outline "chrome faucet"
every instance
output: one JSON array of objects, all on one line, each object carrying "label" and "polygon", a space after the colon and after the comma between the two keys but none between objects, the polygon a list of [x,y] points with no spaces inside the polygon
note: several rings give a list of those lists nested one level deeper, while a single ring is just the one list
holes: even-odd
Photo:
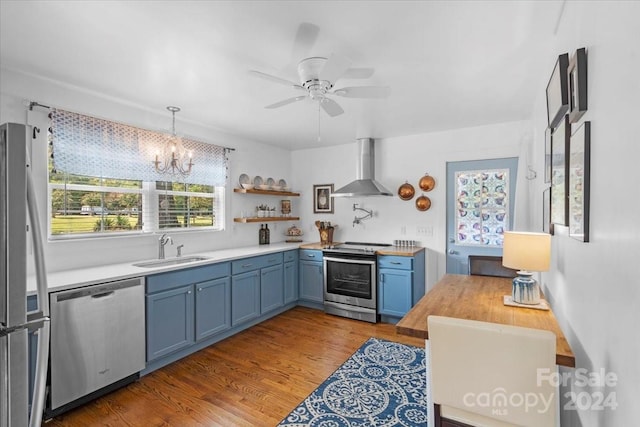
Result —
[{"label": "chrome faucet", "polygon": [[368,210],[360,207],[356,204],[353,204],[353,211],[362,211],[366,213],[367,214],[359,217],[355,215],[352,225],[354,228],[356,224],[361,224],[362,221],[373,217],[373,210]]},{"label": "chrome faucet", "polygon": [[181,251],[184,246],[184,244],[181,244],[176,247],[177,251],[177,253],[176,257],[180,257],[182,256],[182,252]]},{"label": "chrome faucet", "polygon": [[165,254],[164,247],[169,241],[173,246],[173,242],[172,238],[165,233],[159,239],[159,248],[158,259],[163,259],[165,258]]}]

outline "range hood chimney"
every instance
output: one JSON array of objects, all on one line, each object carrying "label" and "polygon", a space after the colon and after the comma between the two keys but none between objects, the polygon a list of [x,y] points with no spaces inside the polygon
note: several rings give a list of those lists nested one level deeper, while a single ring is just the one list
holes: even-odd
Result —
[{"label": "range hood chimney", "polygon": [[356,174],[356,180],[339,189],[331,194],[332,197],[351,197],[374,196],[392,196],[392,193],[375,180],[375,163],[374,138],[357,138],[358,160]]}]

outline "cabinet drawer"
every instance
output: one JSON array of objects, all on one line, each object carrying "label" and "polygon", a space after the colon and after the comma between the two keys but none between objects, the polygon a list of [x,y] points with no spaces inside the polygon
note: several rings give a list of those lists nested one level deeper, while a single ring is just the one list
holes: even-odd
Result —
[{"label": "cabinet drawer", "polygon": [[284,262],[296,261],[298,258],[298,250],[292,250],[284,252],[283,257],[284,255]]},{"label": "cabinet drawer", "polygon": [[321,262],[323,257],[322,251],[318,250],[304,249],[300,249],[299,252],[299,259],[301,260]]},{"label": "cabinet drawer", "polygon": [[230,263],[226,262],[199,267],[189,268],[148,276],[146,281],[147,285],[147,294],[150,294],[163,291],[184,285],[196,283],[218,278],[225,277],[230,275]]},{"label": "cabinet drawer", "polygon": [[281,252],[276,253],[252,257],[240,259],[232,262],[232,274],[234,275],[259,269],[274,265],[281,264],[283,259],[283,254]]},{"label": "cabinet drawer", "polygon": [[396,269],[413,270],[413,257],[395,256],[391,256],[386,255],[378,257],[378,268],[389,268]]}]

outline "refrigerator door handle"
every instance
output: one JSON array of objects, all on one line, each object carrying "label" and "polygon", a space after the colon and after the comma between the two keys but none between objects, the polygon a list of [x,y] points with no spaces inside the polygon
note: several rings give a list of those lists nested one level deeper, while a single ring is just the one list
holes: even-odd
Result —
[{"label": "refrigerator door handle", "polygon": [[49,307],[48,288],[44,258],[42,234],[36,197],[31,170],[31,162],[27,151],[27,171],[26,176],[27,192],[27,204],[31,225],[34,253],[34,261],[36,274],[38,307],[42,313],[43,319],[43,325],[38,335],[38,343],[34,387],[31,411],[29,419],[29,427],[37,427],[41,426],[45,403],[46,387],[49,354],[50,336],[50,326],[48,319],[50,314]]},{"label": "refrigerator door handle", "polygon": [[0,337],[6,336],[16,331],[24,329],[28,329],[30,331],[34,331],[43,327],[45,322],[49,321],[49,317],[39,317],[30,319],[25,323],[19,325],[15,325],[10,327],[0,326]]}]

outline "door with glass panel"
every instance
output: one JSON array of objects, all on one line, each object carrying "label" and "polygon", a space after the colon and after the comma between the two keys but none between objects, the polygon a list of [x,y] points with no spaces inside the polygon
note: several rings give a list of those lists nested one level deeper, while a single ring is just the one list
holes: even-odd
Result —
[{"label": "door with glass panel", "polygon": [[502,256],[503,231],[512,230],[518,158],[504,158],[487,160],[452,162],[447,163],[447,255],[446,272],[454,274],[468,274],[468,255],[487,255]]}]

